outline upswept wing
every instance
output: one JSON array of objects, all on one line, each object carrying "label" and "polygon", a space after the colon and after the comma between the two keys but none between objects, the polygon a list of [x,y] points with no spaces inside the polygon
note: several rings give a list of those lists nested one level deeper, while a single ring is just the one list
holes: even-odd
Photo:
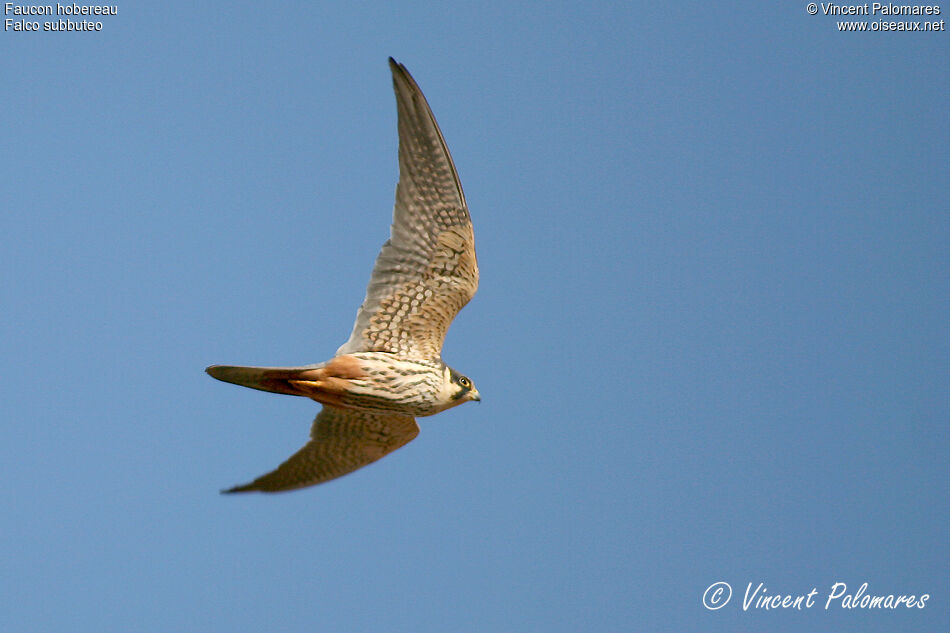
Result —
[{"label": "upswept wing", "polygon": [[438,359],[446,333],[454,317],[475,293],[478,285],[478,271],[471,220],[455,167],[436,121],[419,87],[405,68],[390,58],[398,115],[400,177],[397,187],[391,236],[381,249],[350,338],[338,351],[337,355],[362,351],[384,351],[407,357]]},{"label": "upswept wing", "polygon": [[325,482],[349,473],[378,460],[414,439],[419,434],[419,428],[413,416],[324,406],[314,421],[309,442],[275,470],[258,478],[252,482],[223,491],[227,493],[254,491],[275,492],[297,489]]}]

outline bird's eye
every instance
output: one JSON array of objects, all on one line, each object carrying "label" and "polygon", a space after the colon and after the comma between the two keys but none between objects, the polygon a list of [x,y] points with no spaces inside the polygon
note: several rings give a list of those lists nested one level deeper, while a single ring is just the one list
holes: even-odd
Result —
[{"label": "bird's eye", "polygon": [[464,388],[468,388],[471,386],[471,382],[466,377],[462,376],[460,376],[458,380],[459,385],[463,387]]}]

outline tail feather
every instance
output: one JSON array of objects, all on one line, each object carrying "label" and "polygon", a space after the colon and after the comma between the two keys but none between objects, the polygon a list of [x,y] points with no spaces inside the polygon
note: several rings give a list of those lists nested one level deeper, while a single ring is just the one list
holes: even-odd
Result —
[{"label": "tail feather", "polygon": [[207,373],[218,380],[264,391],[290,395],[307,396],[288,381],[306,380],[309,372],[322,368],[325,364],[317,364],[300,367],[253,367],[216,365],[206,368]]}]

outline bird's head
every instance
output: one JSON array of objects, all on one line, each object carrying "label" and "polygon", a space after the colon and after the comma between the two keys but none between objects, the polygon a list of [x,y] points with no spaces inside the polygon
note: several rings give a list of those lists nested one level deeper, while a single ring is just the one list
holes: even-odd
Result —
[{"label": "bird's head", "polygon": [[468,401],[480,401],[480,396],[478,391],[470,379],[454,370],[449,367],[445,367],[443,386],[440,393],[440,399],[444,405],[443,410],[453,407]]}]

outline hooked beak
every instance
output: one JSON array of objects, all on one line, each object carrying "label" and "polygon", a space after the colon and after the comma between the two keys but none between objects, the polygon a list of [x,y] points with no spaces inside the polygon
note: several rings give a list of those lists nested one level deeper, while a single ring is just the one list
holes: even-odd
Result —
[{"label": "hooked beak", "polygon": [[473,401],[480,402],[481,400],[479,392],[475,389],[473,388],[469,393],[469,399]]}]

